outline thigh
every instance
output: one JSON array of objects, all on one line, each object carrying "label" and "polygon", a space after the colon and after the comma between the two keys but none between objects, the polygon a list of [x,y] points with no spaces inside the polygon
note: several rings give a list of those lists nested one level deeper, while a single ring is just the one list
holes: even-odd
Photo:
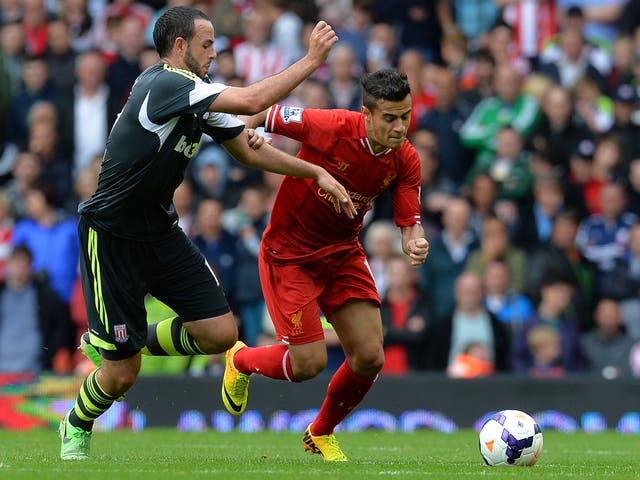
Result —
[{"label": "thigh", "polygon": [[185,321],[191,321],[219,317],[230,311],[221,283],[201,253],[181,230],[175,232],[170,236],[153,244],[154,254],[154,264],[149,266],[150,288],[149,292],[170,307]]},{"label": "thigh", "polygon": [[309,270],[299,265],[291,264],[276,265],[266,262],[261,254],[259,258],[259,268],[260,278],[266,305],[270,316],[275,328],[277,340],[293,345],[305,344],[325,339],[320,319],[317,297],[321,290],[316,278],[311,275]]},{"label": "thigh", "polygon": [[107,233],[97,231],[81,218],[78,227],[81,277],[92,344],[101,349],[104,354],[115,360],[129,357],[138,351],[145,345],[147,328],[144,300],[146,285],[139,268],[139,255],[134,242],[115,237]]},{"label": "thigh", "polygon": [[333,326],[339,338],[345,353],[348,358],[360,357],[367,358],[380,354],[383,346],[383,340],[382,325],[379,308],[371,301],[356,299],[345,303],[328,318]]},{"label": "thigh", "polygon": [[337,253],[332,258],[333,263],[331,276],[318,299],[322,312],[329,318],[347,302],[355,299],[366,300],[378,308],[381,302],[372,273],[369,267],[365,253],[360,246],[356,245],[353,249]]}]

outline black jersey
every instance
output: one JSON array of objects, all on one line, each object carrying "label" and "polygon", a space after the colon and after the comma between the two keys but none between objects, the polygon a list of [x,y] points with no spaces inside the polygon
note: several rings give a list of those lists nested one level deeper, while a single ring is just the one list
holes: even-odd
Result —
[{"label": "black jersey", "polygon": [[196,153],[203,131],[219,143],[238,136],[245,126],[237,117],[224,113],[206,111],[209,105],[226,86],[205,81],[187,70],[177,69],[161,63],[146,69],[136,80],[128,100],[113,127],[107,141],[96,193],[78,207],[79,212],[95,229],[108,231],[117,236],[141,240],[159,237],[177,227],[177,216],[172,200],[175,189],[182,182],[188,161]]}]

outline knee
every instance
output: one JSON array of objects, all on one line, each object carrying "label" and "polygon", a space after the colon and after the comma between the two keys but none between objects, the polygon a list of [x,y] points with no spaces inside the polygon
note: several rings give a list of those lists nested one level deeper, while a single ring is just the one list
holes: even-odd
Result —
[{"label": "knee", "polygon": [[185,323],[184,327],[195,340],[199,348],[206,353],[211,354],[216,354],[224,352],[232,347],[238,339],[238,329],[234,317],[230,314],[211,319]]},{"label": "knee", "polygon": [[350,364],[355,373],[367,377],[371,377],[377,375],[381,370],[384,364],[384,352],[381,346],[375,348],[365,349],[356,353],[350,360]]},{"label": "knee", "polygon": [[97,379],[100,386],[109,395],[117,397],[127,392],[134,384],[138,375],[139,369],[132,366],[127,366],[125,369],[120,366],[113,368],[109,368],[109,366],[103,366],[100,370]]}]

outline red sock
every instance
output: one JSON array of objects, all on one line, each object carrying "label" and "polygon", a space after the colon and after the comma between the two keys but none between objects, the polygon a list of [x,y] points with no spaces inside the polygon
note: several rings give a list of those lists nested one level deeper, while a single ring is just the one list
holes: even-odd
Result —
[{"label": "red sock", "polygon": [[246,347],[238,350],[234,357],[234,365],[240,372],[245,374],[256,373],[273,379],[286,380],[293,382],[297,381],[293,375],[289,353],[286,345],[279,344],[270,346],[251,348],[253,347]]},{"label": "red sock", "polygon": [[312,435],[327,435],[332,434],[334,429],[362,400],[371,387],[376,377],[372,378],[367,378],[357,375],[349,366],[346,359],[335,373],[330,381],[325,399],[316,418],[313,422],[312,427]]}]

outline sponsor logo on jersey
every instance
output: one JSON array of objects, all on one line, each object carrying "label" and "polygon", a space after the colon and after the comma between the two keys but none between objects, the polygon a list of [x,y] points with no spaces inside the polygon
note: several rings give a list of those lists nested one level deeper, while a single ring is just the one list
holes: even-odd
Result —
[{"label": "sponsor logo on jersey", "polygon": [[119,343],[125,343],[129,338],[129,334],[128,336],[126,325],[122,324],[118,325],[114,325],[114,333],[115,341]]},{"label": "sponsor logo on jersey", "polygon": [[337,166],[337,170],[342,173],[345,173],[348,168],[351,165],[348,163],[343,161],[339,161]]},{"label": "sponsor logo on jersey", "polygon": [[199,143],[197,142],[190,144],[186,141],[186,136],[182,135],[175,147],[174,150],[179,153],[183,153],[188,159],[192,158],[195,154],[197,150]]},{"label": "sponsor logo on jersey", "polygon": [[[356,210],[360,211],[364,207],[370,206],[372,202],[377,196],[366,196],[354,191],[348,191],[347,192],[349,195]],[[328,201],[331,201],[331,194],[323,189],[318,187],[317,192],[318,196]]]},{"label": "sponsor logo on jersey", "polygon": [[302,123],[302,116],[303,108],[297,107],[284,106],[280,110],[280,115],[284,123],[287,124],[291,122]]}]

